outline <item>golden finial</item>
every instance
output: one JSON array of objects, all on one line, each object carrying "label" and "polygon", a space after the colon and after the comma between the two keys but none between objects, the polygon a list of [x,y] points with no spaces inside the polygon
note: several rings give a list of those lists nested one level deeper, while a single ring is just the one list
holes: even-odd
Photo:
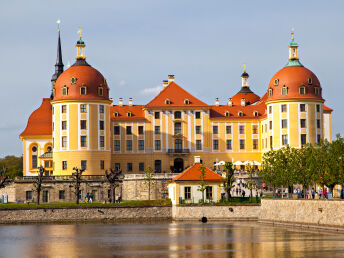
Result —
[{"label": "golden finial", "polygon": [[246,71],[246,64],[243,64],[242,66],[244,70],[245,73]]},{"label": "golden finial", "polygon": [[56,22],[58,27],[58,32],[60,32],[60,26],[61,20],[59,18]]},{"label": "golden finial", "polygon": [[80,26],[79,29],[77,33],[80,35],[80,39],[82,39],[82,30]]},{"label": "golden finial", "polygon": [[71,66],[70,61],[68,61],[67,65],[67,69],[68,68]]},{"label": "golden finial", "polygon": [[291,38],[293,42],[294,40],[294,28],[292,28],[291,31]]}]

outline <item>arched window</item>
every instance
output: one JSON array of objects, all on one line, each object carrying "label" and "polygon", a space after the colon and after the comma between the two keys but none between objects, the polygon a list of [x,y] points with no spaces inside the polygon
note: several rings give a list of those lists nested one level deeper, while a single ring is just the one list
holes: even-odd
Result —
[{"label": "arched window", "polygon": [[81,86],[83,87],[80,87],[80,95],[86,95],[87,93],[87,88],[85,86]]},{"label": "arched window", "polygon": [[114,117],[118,117],[119,116],[118,112],[114,112]]},{"label": "arched window", "polygon": [[226,111],[225,114],[226,117],[229,117],[230,115],[229,111]]},{"label": "arched window", "polygon": [[166,99],[165,102],[165,104],[171,104],[171,103],[169,99]]},{"label": "arched window", "polygon": [[300,96],[301,95],[307,94],[306,93],[306,88],[303,86],[302,85],[299,89]]},{"label": "arched window", "polygon": [[31,148],[31,167],[32,169],[36,169],[38,166],[38,149],[37,145],[33,145]]},{"label": "arched window", "polygon": [[132,117],[132,113],[130,112],[128,112],[127,115],[128,117]]},{"label": "arched window", "polygon": [[253,114],[256,118],[259,114],[258,111],[254,111]]},{"label": "arched window", "polygon": [[308,84],[311,85],[312,83],[312,78],[308,78]]},{"label": "arched window", "polygon": [[279,82],[279,79],[275,79],[274,82],[274,86],[278,86]]},{"label": "arched window", "polygon": [[181,112],[179,111],[175,111],[174,114],[174,118],[177,119],[181,119]]},{"label": "arched window", "polygon": [[62,89],[62,94],[63,96],[67,96],[68,94],[68,89],[65,85]]},{"label": "arched window", "polygon": [[239,111],[238,114],[239,117],[243,117],[244,115],[242,111]]},{"label": "arched window", "polygon": [[103,87],[98,87],[98,94],[99,96],[103,96]]},{"label": "arched window", "polygon": [[271,89],[269,89],[269,97],[272,97],[273,95],[273,90]]},{"label": "arched window", "polygon": [[281,95],[287,95],[288,93],[288,88],[284,86],[281,88]]},{"label": "arched window", "polygon": [[52,152],[52,146],[48,146],[47,148],[47,152]]},{"label": "arched window", "polygon": [[187,99],[185,99],[184,102],[186,105],[190,104],[190,101]]}]

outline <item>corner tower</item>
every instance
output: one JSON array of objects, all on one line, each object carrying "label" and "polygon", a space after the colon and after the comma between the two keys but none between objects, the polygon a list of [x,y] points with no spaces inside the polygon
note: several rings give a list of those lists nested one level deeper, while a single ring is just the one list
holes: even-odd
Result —
[{"label": "corner tower", "polygon": [[59,76],[54,86],[52,106],[53,118],[53,131],[54,153],[53,157],[54,165],[54,175],[72,175],[74,167],[85,168],[85,175],[97,175],[104,174],[105,169],[110,168],[111,151],[110,140],[110,107],[113,103],[109,98],[109,89],[106,80],[101,73],[92,67],[86,62],[85,51],[85,43],[82,38],[81,33],[79,29],[80,37],[76,44],[77,52],[76,62]]}]

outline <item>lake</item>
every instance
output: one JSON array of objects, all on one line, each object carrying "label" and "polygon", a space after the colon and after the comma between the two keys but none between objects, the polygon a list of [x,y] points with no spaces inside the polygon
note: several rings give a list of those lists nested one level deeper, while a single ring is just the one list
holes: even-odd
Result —
[{"label": "lake", "polygon": [[89,224],[49,224],[27,225],[6,225],[0,226],[0,257],[74,257],[78,256],[89,257],[109,256],[138,257],[323,257],[344,257],[344,234],[310,231],[274,226],[252,222],[214,223],[190,223],[158,222],[157,224],[147,223]]}]

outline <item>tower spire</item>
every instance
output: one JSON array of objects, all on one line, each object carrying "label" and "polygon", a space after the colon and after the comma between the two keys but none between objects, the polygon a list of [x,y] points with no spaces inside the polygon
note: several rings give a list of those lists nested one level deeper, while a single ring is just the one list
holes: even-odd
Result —
[{"label": "tower spire", "polygon": [[294,40],[294,28],[292,28],[291,33],[291,43],[290,41],[288,48],[289,46],[289,60],[287,65],[285,66],[302,66],[302,65],[299,60],[298,53],[298,45]]},{"label": "tower spire", "polygon": [[52,90],[51,99],[53,99],[53,89],[57,79],[63,72],[64,70],[64,65],[62,59],[62,50],[61,46],[60,29],[60,19],[57,20],[58,28],[58,38],[57,51],[57,55],[55,67],[55,72],[52,76],[51,82],[52,84]]}]

